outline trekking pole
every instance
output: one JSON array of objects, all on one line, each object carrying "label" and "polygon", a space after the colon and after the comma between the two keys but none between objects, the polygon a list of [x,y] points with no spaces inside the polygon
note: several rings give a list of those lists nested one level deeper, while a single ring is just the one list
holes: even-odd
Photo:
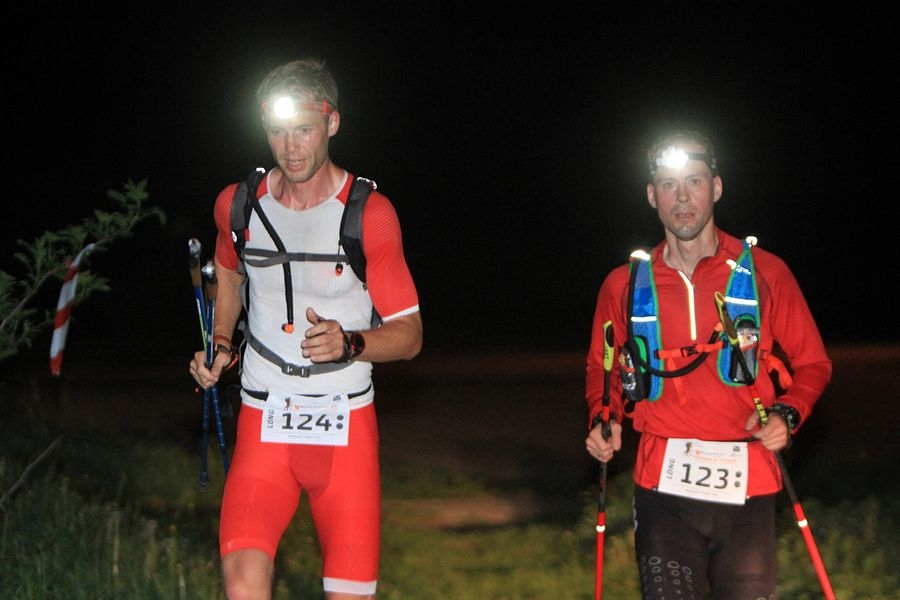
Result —
[{"label": "trekking pole", "polygon": [[[835,596],[823,562],[815,541],[809,528],[809,524],[788,472],[781,451],[773,451],[782,476],[783,485],[789,496],[797,522],[802,534],[826,600],[835,600]],[[725,334],[733,350],[737,355],[741,368],[747,377],[751,378],[749,386],[755,407],[759,416],[761,426],[765,427],[768,423],[768,415],[753,384],[753,374],[748,368],[747,362],[740,349],[740,343],[737,331],[731,318],[724,306],[724,297],[717,291],[715,296],[719,311],[720,319],[724,328]]]},{"label": "trekking pole", "polygon": [[775,456],[782,474],[784,485],[790,499],[796,519],[796,523],[802,534],[812,561],[826,600],[835,600],[835,596],[823,562],[815,541],[810,530],[808,521],[790,478],[782,456],[780,452],[775,452]]},{"label": "trekking pole", "polygon": [[202,249],[201,242],[195,238],[191,238],[188,243],[189,249],[189,267],[194,290],[202,341],[205,350],[207,339],[204,308],[205,303],[202,286],[202,270],[200,262],[200,257]]},{"label": "trekking pole", "polygon": [[[208,343],[207,320],[207,309],[203,291],[202,272],[200,261],[202,246],[199,240],[191,237],[188,244],[189,248],[189,266],[199,318],[200,329],[203,347],[208,357],[210,348]],[[203,433],[201,449],[201,467],[198,482],[201,487],[205,488],[209,483],[207,454],[208,438],[209,398],[207,390],[203,391],[203,400],[204,398],[202,429]]]},{"label": "trekking pole", "polygon": [[[207,309],[206,330],[207,334],[206,349],[206,365],[208,369],[212,366],[215,356],[215,346],[213,341],[215,306],[217,291],[217,280],[213,261],[208,261],[202,269],[202,275],[206,284],[205,289],[206,293]],[[225,436],[217,388],[217,384],[213,384],[204,392],[211,401],[216,422],[218,442],[223,463],[223,472],[227,475],[229,465],[225,442]],[[204,403],[204,428],[208,431],[208,411],[209,401]]]},{"label": "trekking pole", "polygon": [[[605,517],[607,468],[606,462],[600,461],[599,466],[598,491],[598,513],[596,527],[597,534],[596,549],[596,563],[595,600],[600,600],[602,596],[602,579],[606,524]],[[604,388],[602,396],[601,434],[606,441],[611,437],[610,415],[610,386],[614,351],[612,321],[610,320],[603,324],[603,332],[604,336],[603,345]]]}]

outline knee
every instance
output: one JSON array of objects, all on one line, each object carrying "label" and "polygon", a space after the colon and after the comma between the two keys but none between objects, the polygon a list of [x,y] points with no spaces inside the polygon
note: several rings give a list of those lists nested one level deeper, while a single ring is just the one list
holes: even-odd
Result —
[{"label": "knee", "polygon": [[271,598],[271,585],[260,582],[255,583],[241,578],[230,578],[225,576],[225,597],[229,600],[246,600],[267,599]]},{"label": "knee", "polygon": [[259,550],[239,550],[225,556],[222,561],[223,578],[226,598],[230,600],[254,600],[271,598],[271,588],[274,569],[272,561],[267,554]]}]

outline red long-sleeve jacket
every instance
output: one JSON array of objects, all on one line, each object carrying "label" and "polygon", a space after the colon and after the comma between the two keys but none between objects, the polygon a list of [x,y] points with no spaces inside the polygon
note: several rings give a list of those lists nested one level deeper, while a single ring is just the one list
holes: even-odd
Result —
[{"label": "red long-sleeve jacket", "polygon": [[[641,433],[634,472],[635,483],[651,489],[658,485],[668,438],[692,438],[712,441],[747,440],[746,422],[755,409],[750,386],[728,386],[719,379],[716,353],[712,354],[695,370],[682,377],[677,386],[673,379],[665,378],[660,399],[635,403],[632,415],[634,429]],[[777,343],[787,360],[794,383],[777,400],[796,408],[803,423],[831,379],[832,367],[818,329],[796,279],[782,259],[756,246],[753,251],[759,297],[761,369],[754,386],[766,408],[776,402],[776,386],[766,374],[767,359]],[[651,251],[663,348],[675,348],[707,342],[720,319],[714,293],[724,292],[732,268],[727,261],[738,261],[744,242],[718,229],[718,252],[698,262],[690,281],[663,261],[664,241]],[[629,267],[626,263],[613,270],[605,279],[598,294],[586,367],[586,398],[591,418],[601,413],[604,382],[603,357],[603,323],[612,320],[616,355],[610,389],[610,415],[621,422],[624,416],[621,380],[618,371],[618,350],[626,340]],[[749,443],[748,496],[773,493],[781,489],[781,477],[773,454],[756,441]],[[667,371],[690,363],[692,356],[667,361]]]}]

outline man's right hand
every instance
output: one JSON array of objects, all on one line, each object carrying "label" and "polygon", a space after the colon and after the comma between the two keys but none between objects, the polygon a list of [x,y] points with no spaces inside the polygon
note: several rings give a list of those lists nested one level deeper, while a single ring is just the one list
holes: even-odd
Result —
[{"label": "man's right hand", "polygon": [[206,352],[202,350],[196,352],[189,366],[190,373],[195,380],[203,389],[207,389],[216,384],[225,368],[230,364],[231,359],[227,352],[220,352],[215,355],[211,368],[206,368]]},{"label": "man's right hand", "polygon": [[611,419],[609,424],[611,431],[611,435],[609,439],[604,439],[602,432],[602,424],[599,424],[590,431],[585,441],[587,451],[594,459],[604,462],[611,460],[615,452],[621,449],[621,443],[622,425],[614,419]]}]

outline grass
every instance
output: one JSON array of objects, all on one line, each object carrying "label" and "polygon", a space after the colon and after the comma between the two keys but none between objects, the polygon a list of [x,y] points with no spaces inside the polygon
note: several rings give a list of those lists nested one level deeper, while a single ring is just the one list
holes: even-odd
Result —
[{"label": "grass", "polygon": [[[28,466],[49,444],[3,428],[0,461],[0,490],[4,495],[0,541],[0,597],[10,600],[81,599],[222,599],[216,542],[218,499],[221,492],[221,466],[215,445],[209,450],[211,485],[204,490],[197,485],[198,454],[172,444],[107,437],[67,438],[29,473],[27,481],[8,494]],[[381,600],[588,600],[593,597],[596,502],[594,489],[585,489],[578,500],[583,508],[579,516],[557,520],[541,518],[484,526],[430,528],[410,516],[404,498],[491,497],[505,492],[458,473],[404,464],[384,466],[385,523],[379,593]],[[900,549],[899,507],[897,499],[873,497],[832,507],[808,498],[804,507],[838,598],[880,600],[899,599],[900,579],[889,565]],[[639,598],[630,523],[630,473],[622,473],[609,481],[603,597],[626,600]],[[304,504],[278,555],[275,598],[321,598],[318,549]],[[779,516],[780,598],[790,600],[821,599],[821,590],[804,543],[787,506]]]},{"label": "grass", "polygon": [[[0,595],[3,600],[92,599],[222,599],[217,538],[222,469],[215,438],[208,450],[210,486],[199,488],[198,403],[186,390],[182,365],[173,379],[168,366],[106,369],[104,364],[69,372],[65,381],[47,385],[24,369],[9,370],[10,384],[0,383]],[[456,376],[482,373],[472,365],[443,360],[416,370],[421,361],[405,365],[393,381],[391,368],[381,369],[382,421],[393,433],[418,434],[416,449],[447,441],[432,457],[492,455],[509,457],[516,465],[527,464],[528,481],[484,475],[485,469],[442,468],[396,448],[383,463],[384,520],[379,600],[591,600],[594,586],[596,486],[573,484],[565,463],[582,455],[548,452],[544,446],[527,447],[517,435],[509,445],[490,419],[555,398],[575,398],[571,408],[562,400],[556,417],[572,411],[574,428],[557,427],[544,413],[518,415],[542,437],[555,436],[580,443],[582,358],[562,360],[557,369],[543,357],[525,370],[540,377],[525,380],[502,360],[483,361],[486,385]],[[895,413],[885,410],[884,398],[895,398],[900,388],[899,349],[855,348],[835,350],[837,377],[816,409],[817,414],[804,429],[803,442],[784,455],[836,595],[841,600],[900,600],[900,573],[892,564],[900,552],[900,502]],[[605,599],[639,599],[630,516],[631,491],[630,472],[615,472],[608,481],[603,575]],[[323,599],[317,543],[304,502],[280,549],[276,566],[275,599]],[[824,596],[786,497],[781,494],[778,519],[779,600],[818,600]],[[486,420],[493,444],[468,448],[483,436],[448,435],[476,416]],[[428,511],[453,504],[454,498],[474,514],[440,519]],[[876,372],[879,394],[858,394],[858,383]],[[501,519],[487,518],[499,506],[519,509]],[[56,446],[59,429],[67,433]]]}]

